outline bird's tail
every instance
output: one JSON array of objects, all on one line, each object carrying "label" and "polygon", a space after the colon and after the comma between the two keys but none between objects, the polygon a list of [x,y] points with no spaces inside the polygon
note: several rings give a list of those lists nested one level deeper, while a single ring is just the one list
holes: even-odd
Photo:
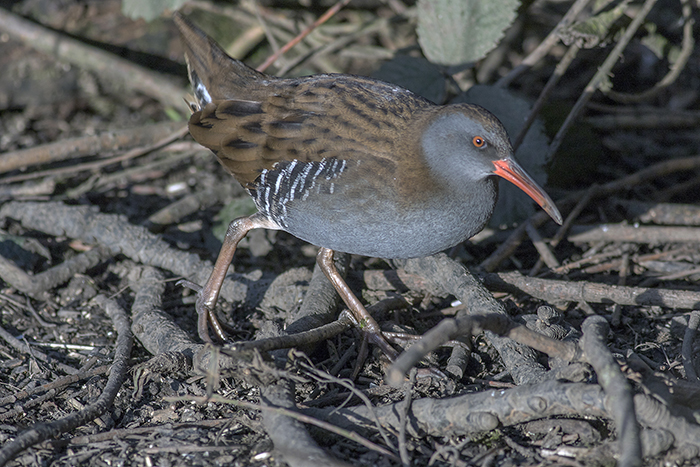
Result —
[{"label": "bird's tail", "polygon": [[245,89],[252,85],[251,81],[259,81],[266,76],[249,67],[240,61],[232,58],[210,37],[200,29],[194,25],[179,12],[175,12],[173,17],[174,21],[180,32],[185,46],[185,53],[190,79],[198,105],[200,109],[210,102],[228,99],[245,99]]}]

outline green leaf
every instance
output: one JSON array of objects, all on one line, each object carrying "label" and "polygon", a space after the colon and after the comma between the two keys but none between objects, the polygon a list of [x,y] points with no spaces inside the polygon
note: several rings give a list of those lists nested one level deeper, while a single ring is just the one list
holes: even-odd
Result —
[{"label": "green leaf", "polygon": [[446,82],[445,77],[437,66],[433,64],[424,58],[401,55],[396,55],[393,59],[384,62],[378,70],[372,74],[373,77],[379,79],[395,84],[399,85],[433,102],[441,104],[446,96]]},{"label": "green leaf", "polygon": [[479,60],[495,47],[504,34],[504,30],[512,23],[516,16],[516,11],[520,4],[520,0],[419,0],[417,5],[418,15],[418,24],[417,31],[419,43],[425,55],[431,62],[443,65],[458,65]]},{"label": "green leaf", "polygon": [[627,6],[630,0],[625,0],[614,8],[610,10],[596,15],[586,20],[572,24],[569,28],[558,31],[558,35],[567,46],[576,41],[581,41],[580,46],[584,48],[592,48],[604,41],[609,34],[612,26],[624,13]]},{"label": "green leaf", "polygon": [[648,34],[641,39],[641,43],[654,53],[659,60],[664,59],[668,53],[670,63],[674,63],[675,60],[671,60],[671,55],[675,52],[676,55],[679,50],[669,42],[669,40],[661,34],[657,32],[657,26],[653,23],[648,23],[644,25]]},{"label": "green leaf", "polygon": [[243,196],[234,199],[220,210],[217,216],[217,220],[212,228],[212,232],[216,238],[223,242],[229,223],[236,218],[251,215],[258,211],[252,199],[248,196]]},{"label": "green leaf", "polygon": [[147,21],[151,21],[159,17],[165,10],[176,10],[185,3],[186,0],[123,0],[122,7],[122,12],[124,15],[133,19],[143,18]]}]

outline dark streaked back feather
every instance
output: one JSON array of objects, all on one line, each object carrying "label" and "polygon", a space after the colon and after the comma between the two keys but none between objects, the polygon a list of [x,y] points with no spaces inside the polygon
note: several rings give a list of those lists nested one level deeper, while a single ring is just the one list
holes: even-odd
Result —
[{"label": "dark streaked back feather", "polygon": [[422,126],[439,107],[403,88],[373,79],[350,75],[330,74],[291,79],[281,79],[265,75],[228,56],[211,38],[176,13],[175,21],[184,38],[190,75],[201,108],[190,118],[190,131],[196,141],[212,150],[226,169],[245,187],[253,189],[262,170],[272,168],[276,162],[284,160],[315,161],[331,158],[347,160],[376,159],[381,170],[395,171],[400,161],[420,161],[420,157],[404,157],[408,147],[421,147],[413,144]]}]

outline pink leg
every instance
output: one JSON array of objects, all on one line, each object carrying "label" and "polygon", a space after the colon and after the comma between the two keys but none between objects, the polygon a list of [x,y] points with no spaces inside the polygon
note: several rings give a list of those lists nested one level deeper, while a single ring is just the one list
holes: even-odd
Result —
[{"label": "pink leg", "polygon": [[230,223],[222,246],[211,274],[204,287],[185,280],[179,282],[179,284],[197,291],[196,309],[198,314],[198,332],[201,339],[208,343],[213,343],[208,330],[208,323],[212,326],[217,339],[222,342],[227,341],[226,336],[214,312],[221,288],[236,250],[238,244],[247,234],[251,229],[260,228],[278,229],[279,227],[260,214],[257,213],[248,217],[237,218]]}]

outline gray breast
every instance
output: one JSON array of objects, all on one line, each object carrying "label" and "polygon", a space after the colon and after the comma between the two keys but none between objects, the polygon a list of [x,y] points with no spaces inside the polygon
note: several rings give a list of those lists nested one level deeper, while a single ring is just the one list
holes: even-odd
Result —
[{"label": "gray breast", "polygon": [[282,162],[260,176],[260,185],[253,194],[257,207],[286,231],[299,238],[315,245],[347,253],[384,258],[403,258],[427,256],[461,243],[481,230],[491,216],[497,195],[496,183],[489,178],[469,187],[462,185],[459,192],[435,193],[420,204],[403,203],[390,188],[353,177],[353,166],[358,162],[329,159],[321,162]]}]

